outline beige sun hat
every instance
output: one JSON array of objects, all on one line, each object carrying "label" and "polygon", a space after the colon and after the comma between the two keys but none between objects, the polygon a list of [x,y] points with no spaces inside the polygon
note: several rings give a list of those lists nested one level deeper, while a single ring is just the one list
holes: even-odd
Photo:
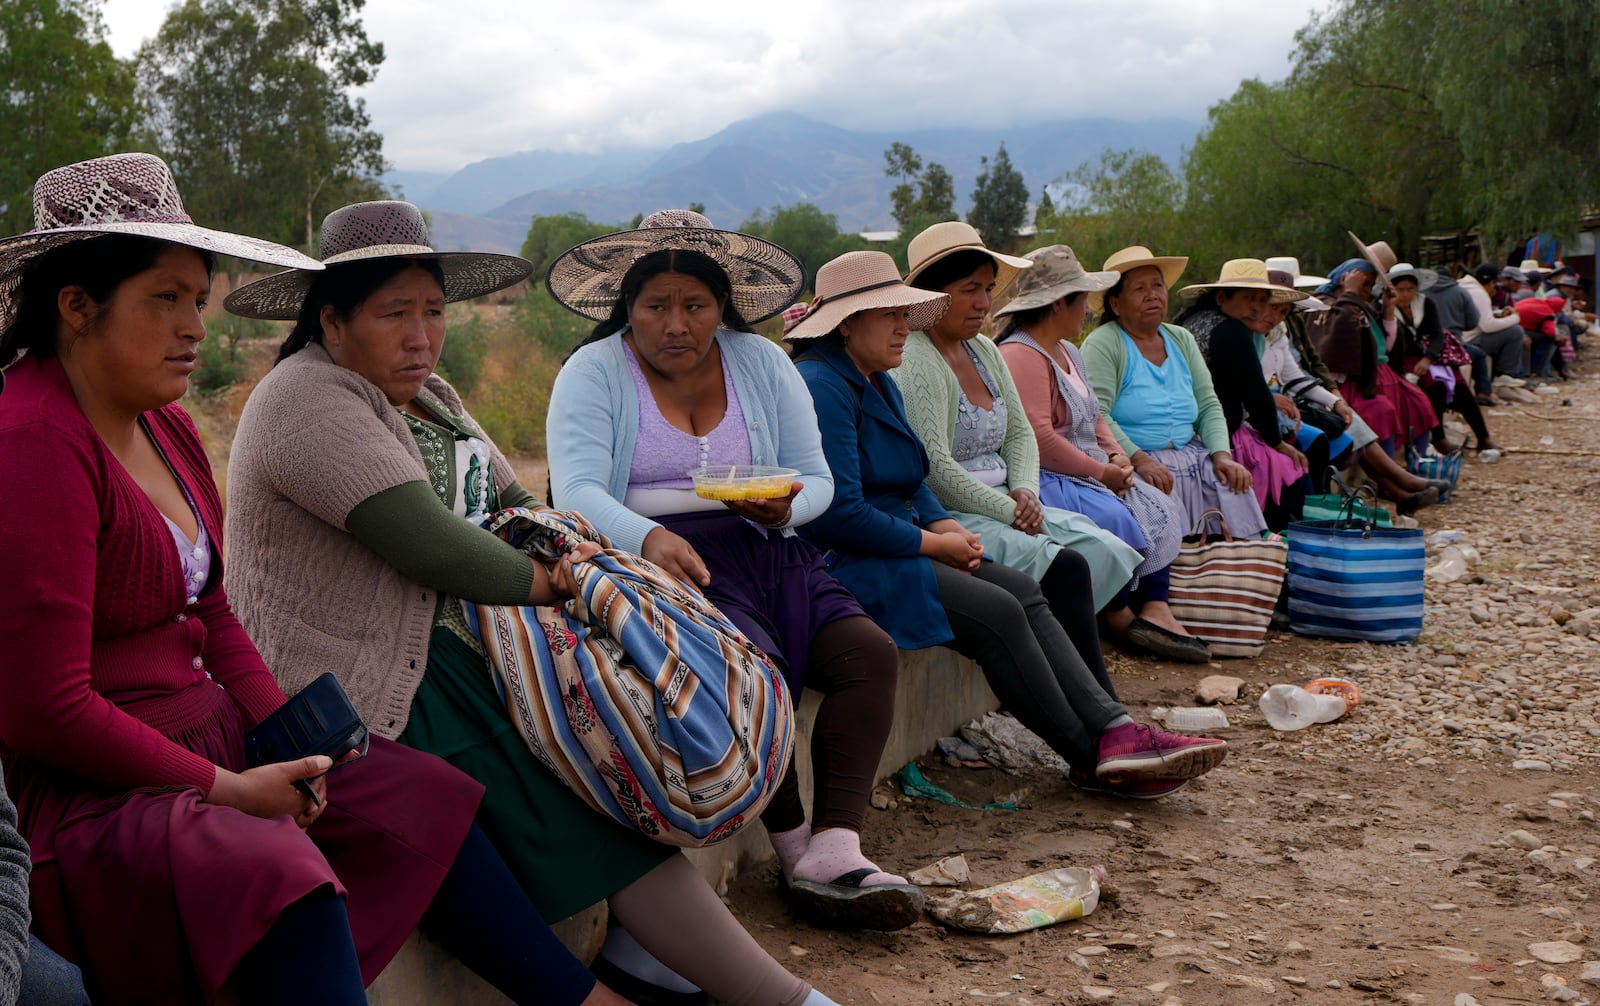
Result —
[{"label": "beige sun hat", "polygon": [[[1190,260],[1185,256],[1157,256],[1145,246],[1129,246],[1115,252],[1104,261],[1103,270],[1124,275],[1131,270],[1146,266],[1156,266],[1162,273],[1164,281],[1169,290],[1175,288]],[[1097,314],[1102,308],[1104,292],[1094,292],[1089,295],[1089,309]]]},{"label": "beige sun hat", "polygon": [[317,271],[347,263],[386,258],[428,259],[438,262],[444,278],[443,287],[447,303],[466,300],[492,293],[528,278],[533,264],[518,256],[481,252],[444,252],[433,250],[423,213],[411,203],[392,199],[352,204],[333,211],[324,219],[318,245],[322,258],[315,269],[295,269],[246,284],[228,295],[223,304],[228,312],[241,317],[274,320],[296,320]]},{"label": "beige sun hat", "polygon": [[1222,266],[1219,277],[1215,282],[1189,285],[1178,291],[1182,296],[1195,297],[1209,290],[1228,289],[1258,289],[1265,290],[1272,294],[1273,300],[1279,303],[1304,299],[1312,295],[1291,286],[1275,284],[1270,280],[1268,266],[1263,260],[1251,258],[1228,260]]},{"label": "beige sun hat", "polygon": [[1369,245],[1364,242],[1351,231],[1346,232],[1360,251],[1361,255],[1376,268],[1379,276],[1383,276],[1398,263],[1398,257],[1387,242],[1381,240]]},{"label": "beige sun hat", "polygon": [[1400,279],[1411,278],[1416,284],[1419,291],[1428,289],[1438,281],[1438,273],[1432,269],[1416,267],[1408,262],[1398,262],[1385,275],[1385,280],[1391,284]]},{"label": "beige sun hat", "polygon": [[668,209],[645,216],[638,227],[590,239],[566,251],[552,263],[545,280],[549,292],[570,311],[599,322],[608,318],[620,296],[622,281],[635,262],[653,252],[671,249],[697,251],[712,259],[727,273],[732,290],[732,301],[742,317],[751,325],[772,317],[792,305],[804,287],[805,271],[797,257],[777,244],[742,233],[718,229],[704,215],[690,210]]},{"label": "beige sun hat", "polygon": [[1030,268],[1034,264],[1029,259],[1003,254],[986,247],[978,231],[969,224],[959,221],[946,221],[929,226],[913,238],[906,249],[909,268],[905,281],[909,284],[936,262],[963,251],[979,251],[993,258],[996,268],[996,276],[993,294],[997,296],[1006,290],[1022,271]]},{"label": "beige sun hat", "polygon": [[1034,264],[1023,272],[1012,287],[1010,300],[992,313],[996,317],[1047,306],[1075,292],[1094,293],[1104,291],[1116,283],[1120,274],[1113,271],[1087,272],[1070,246],[1057,244],[1034,250],[1023,256]]},{"label": "beige sun hat", "polygon": [[1276,271],[1287,273],[1291,278],[1291,282],[1286,284],[1297,287],[1313,287],[1322,285],[1328,281],[1327,277],[1303,274],[1297,258],[1289,256],[1278,256],[1265,259],[1265,264],[1269,272]]},{"label": "beige sun hat", "polygon": [[256,238],[198,227],[186,213],[168,164],[149,153],[121,153],[55,168],[39,177],[33,188],[35,229],[0,241],[0,333],[10,326],[18,308],[18,294],[26,267],[36,257],[68,243],[113,234],[141,236],[269,265],[320,270],[323,265],[294,249]]},{"label": "beige sun hat", "polygon": [[804,317],[785,333],[784,339],[798,341],[820,337],[834,331],[843,320],[860,311],[897,307],[909,308],[909,328],[914,331],[924,330],[944,315],[951,298],[942,293],[917,289],[905,285],[891,256],[879,251],[854,251],[840,256],[819,267],[815,282],[816,295]]}]

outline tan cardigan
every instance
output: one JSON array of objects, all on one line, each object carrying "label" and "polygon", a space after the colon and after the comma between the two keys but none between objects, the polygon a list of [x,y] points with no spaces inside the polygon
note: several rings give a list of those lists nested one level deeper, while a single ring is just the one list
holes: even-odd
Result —
[{"label": "tan cardigan", "polygon": [[[238,425],[229,463],[226,525],[227,583],[234,609],[284,690],[292,695],[325,671],[335,671],[373,733],[393,739],[405,729],[413,697],[422,679],[438,594],[402,576],[345,529],[345,519],[358,504],[391,487],[428,478],[412,433],[375,384],[336,363],[315,343],[275,367],[252,392]],[[467,416],[459,395],[436,374],[424,386],[457,415]],[[497,486],[503,489],[515,479],[510,463],[490,444]]]}]

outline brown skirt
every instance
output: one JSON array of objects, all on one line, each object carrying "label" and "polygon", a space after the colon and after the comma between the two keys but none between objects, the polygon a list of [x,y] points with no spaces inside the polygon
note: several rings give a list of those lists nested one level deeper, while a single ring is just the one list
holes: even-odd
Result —
[{"label": "brown skirt", "polygon": [[[327,776],[328,807],[308,831],[301,831],[288,816],[264,820],[231,808],[205,804],[196,789],[146,788],[115,794],[98,793],[37,765],[19,761],[7,771],[34,859],[31,887],[35,931],[49,946],[83,968],[96,1003],[170,1003],[214,1000],[246,952],[262,938],[286,906],[324,887],[344,893],[364,982],[374,980],[414,928],[440,885],[473,821],[483,788],[435,757],[375,738],[368,756]],[[227,769],[244,767],[240,715],[220,687],[206,681],[205,714],[169,737]],[[193,706],[192,689],[169,700]]]}]

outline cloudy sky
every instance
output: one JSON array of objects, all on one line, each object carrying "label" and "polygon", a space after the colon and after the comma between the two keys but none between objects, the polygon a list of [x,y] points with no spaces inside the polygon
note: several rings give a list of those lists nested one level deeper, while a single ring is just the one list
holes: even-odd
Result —
[{"label": "cloudy sky", "polygon": [[[797,0],[759,3],[722,0],[534,0],[373,0],[363,13],[368,35],[384,44],[387,59],[365,95],[389,159],[400,169],[449,171],[485,157],[528,149],[603,150],[697,140],[738,119],[786,108],[843,127],[873,129],[998,125],[1101,116],[1134,120],[1171,115],[1196,119],[1245,78],[1279,79],[1285,74],[1294,33],[1322,2],[1239,0]],[[109,0],[104,11],[114,50],[126,57],[157,30],[172,0]]]}]

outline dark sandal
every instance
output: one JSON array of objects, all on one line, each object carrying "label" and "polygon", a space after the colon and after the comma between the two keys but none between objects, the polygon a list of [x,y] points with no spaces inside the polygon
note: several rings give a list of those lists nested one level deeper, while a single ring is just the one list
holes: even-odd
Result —
[{"label": "dark sandal", "polygon": [[893,931],[908,927],[920,918],[925,902],[924,892],[917,886],[888,884],[862,887],[860,882],[880,870],[874,868],[861,868],[838,877],[828,883],[799,880],[789,881],[787,888],[789,904],[796,914],[812,925],[828,929]]}]

